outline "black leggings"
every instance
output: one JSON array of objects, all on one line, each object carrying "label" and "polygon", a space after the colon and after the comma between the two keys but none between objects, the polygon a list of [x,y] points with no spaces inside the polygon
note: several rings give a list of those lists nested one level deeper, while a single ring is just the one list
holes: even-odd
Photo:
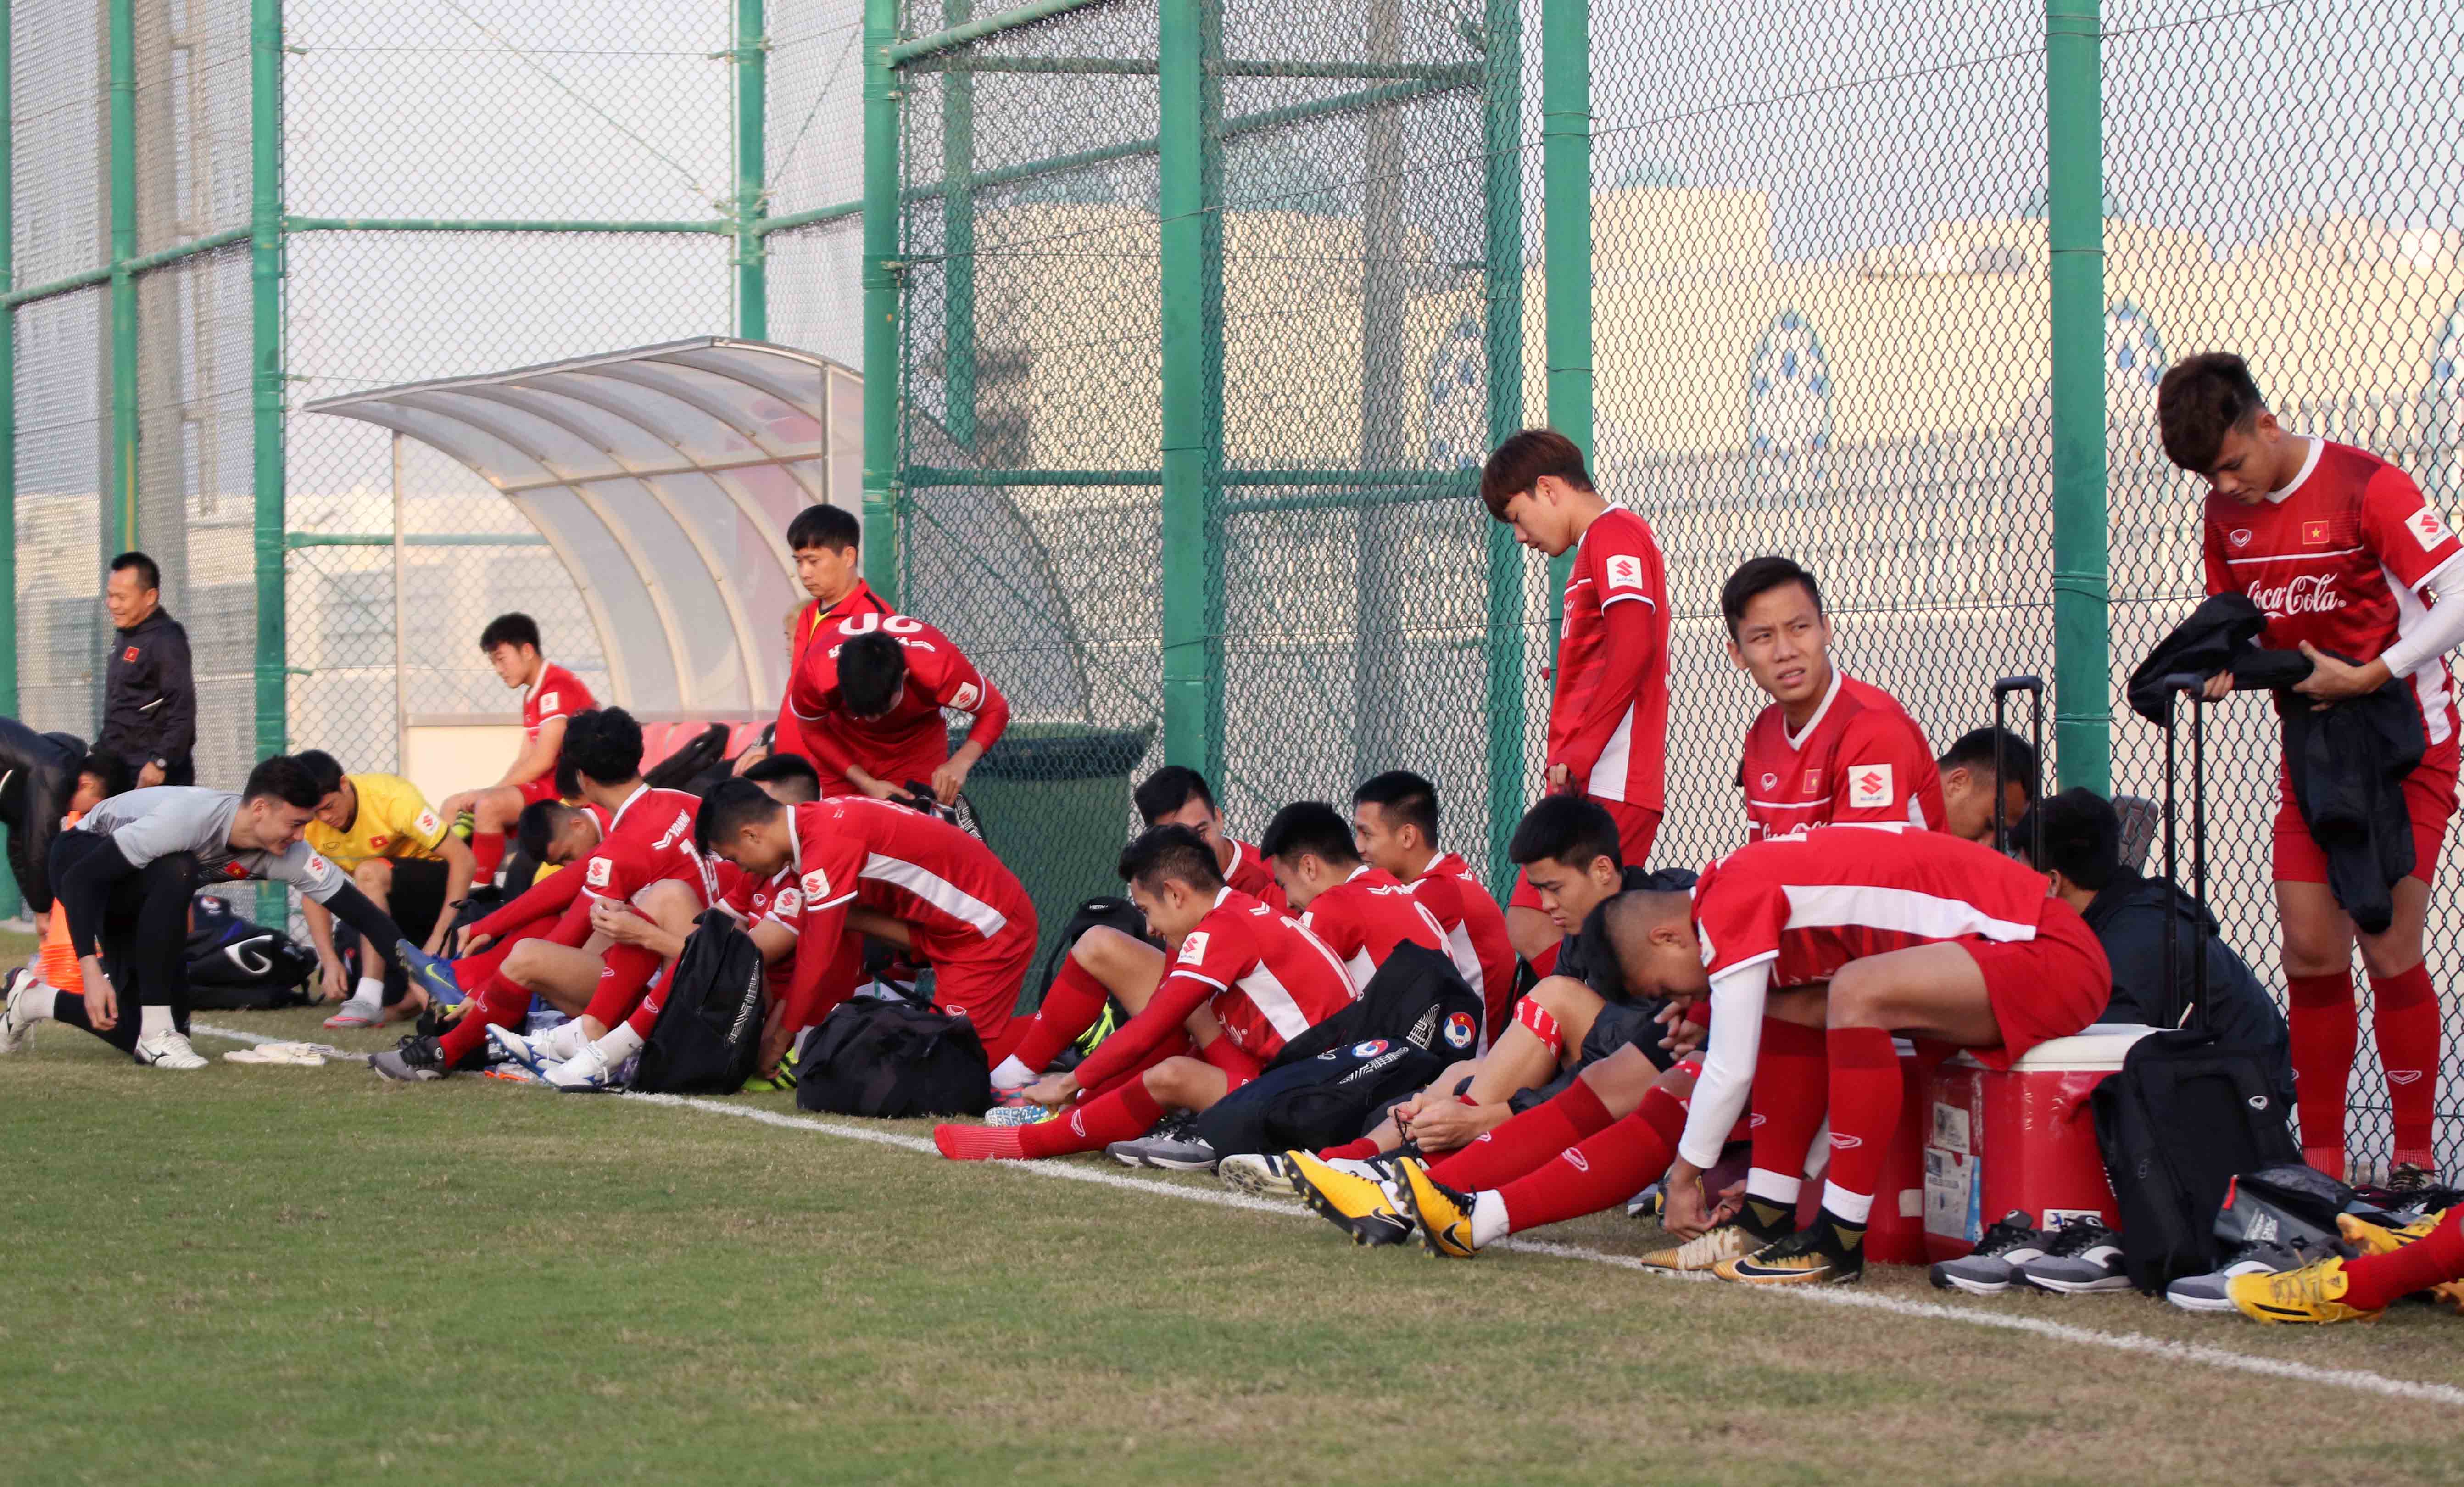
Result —
[{"label": "black leggings", "polygon": [[[168,1006],[175,1026],[185,1033],[188,1027],[187,947],[188,908],[199,882],[195,856],[183,853],[162,856],[112,883],[95,943],[117,997],[117,1023],[110,1031],[91,1028],[82,996],[60,995],[53,1015],[61,1023],[83,1028],[126,1053],[133,1051],[141,1031],[141,1007]],[[68,832],[56,839],[52,861],[55,880],[82,853],[109,848],[111,839],[95,833]]]}]

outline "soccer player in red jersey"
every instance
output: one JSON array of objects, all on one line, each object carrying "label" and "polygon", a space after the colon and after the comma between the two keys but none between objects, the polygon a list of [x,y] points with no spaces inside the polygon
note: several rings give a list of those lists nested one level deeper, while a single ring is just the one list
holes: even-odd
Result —
[{"label": "soccer player in red jersey", "polygon": [[[904,796],[912,784],[924,784],[943,805],[955,803],[974,764],[997,742],[1009,718],[1008,703],[949,638],[928,624],[905,615],[864,613],[823,625],[805,646],[789,687],[781,738],[792,722],[803,753],[814,761],[823,778],[825,798],[861,793],[882,800]],[[944,709],[974,715],[973,728],[955,755],[949,749]]]},{"label": "soccer player in red jersey", "polygon": [[[1855,1280],[1861,1273],[1863,1237],[1887,1144],[1897,1127],[1903,1088],[1894,1033],[1965,1049],[1989,1067],[2005,1068],[2039,1042],[2075,1033],[2097,1018],[2112,995],[2109,963],[2078,912],[2049,893],[2049,878],[1991,849],[1902,824],[1837,824],[1747,845],[1707,868],[1692,894],[1643,895],[1644,943],[1628,957],[1627,973],[1661,996],[1710,999],[1708,1042],[1667,1187],[1666,1227],[1689,1238],[1714,1228],[1702,1182],[1752,1095],[1755,1128],[1736,1254],[1712,1266],[1722,1279],[1769,1284]],[[1828,1180],[1816,1223],[1792,1233],[1808,1146],[1827,1115],[1832,1135]]]},{"label": "soccer player in red jersey", "polygon": [[1354,838],[1362,858],[1406,884],[1445,932],[1449,953],[1484,1004],[1485,1014],[1478,1051],[1484,1054],[1511,1021],[1516,957],[1501,909],[1463,856],[1438,851],[1439,810],[1435,785],[1418,774],[1397,769],[1375,776],[1356,788],[1353,796]]},{"label": "soccer player in red jersey", "polygon": [[935,971],[935,1001],[944,1011],[970,1019],[992,1061],[1001,1060],[1026,1026],[1012,1015],[1038,940],[1035,911],[1022,884],[981,841],[941,818],[888,802],[843,796],[788,809],[748,781],[730,780],[717,787],[703,804],[700,836],[706,850],[759,878],[792,863],[796,869],[795,892],[774,898],[769,916],[798,935],[793,979],[781,1012],[767,1024],[760,1068],[773,1073],[799,1032],[818,1023],[854,988],[858,951],[848,932],[850,914],[860,907],[905,925],[910,952]]},{"label": "soccer player in red jersey", "polygon": [[479,647],[507,688],[522,689],[523,747],[497,784],[481,790],[466,791],[448,797],[438,813],[450,823],[466,810],[474,816],[471,843],[479,882],[493,882],[502,862],[506,833],[526,804],[556,798],[557,766],[567,721],[573,715],[597,705],[590,692],[572,673],[542,658],[539,627],[529,615],[517,612],[496,616],[482,632]]},{"label": "soccer player in red jersey", "polygon": [[[800,585],[811,598],[789,622],[791,667],[802,658],[805,644],[826,624],[865,614],[886,615],[894,611],[861,576],[861,522],[854,514],[825,503],[805,507],[791,522],[786,533]],[[781,752],[794,752],[782,741],[778,746]]]},{"label": "soccer player in red jersey", "polygon": [[1772,699],[1748,730],[1739,771],[1751,840],[1833,822],[1897,821],[1938,831],[1947,820],[1935,759],[1916,724],[1888,693],[1837,671],[1830,659],[1831,628],[1814,577],[1786,557],[1757,557],[1739,566],[1724,585],[1721,599],[1730,658]]},{"label": "soccer player in red jersey", "polygon": [[[1562,433],[1544,429],[1520,432],[1498,446],[1482,472],[1481,496],[1493,519],[1512,525],[1518,542],[1554,557],[1573,549],[1553,680],[1545,771],[1546,792],[1578,794],[1601,804],[1617,821],[1624,862],[1646,865],[1663,808],[1667,714],[1668,617],[1663,560],[1649,525],[1636,513],[1609,502],[1595,491],[1580,450]],[[1558,937],[1526,879],[1517,885],[1506,916],[1514,945],[1536,967]]]},{"label": "soccer player in red jersey", "polygon": [[[2456,797],[2459,714],[2446,655],[2464,635],[2464,545],[2409,476],[2365,451],[2287,432],[2268,409],[2241,358],[2214,352],[2176,364],[2159,385],[2158,422],[2167,456],[2207,482],[2203,544],[2209,593],[2245,592],[2268,616],[2260,644],[2308,655],[2314,669],[2278,706],[2327,705],[2400,681],[2419,706],[2429,747],[2403,786],[2414,844],[2414,871],[2392,886],[2393,921],[2378,933],[2359,932],[2327,886],[2327,857],[2308,832],[2284,774],[2274,833],[2274,874],[2281,923],[2301,1139],[2309,1165],[2340,1178],[2345,1167],[2345,1098],[2359,1033],[2350,965],[2356,938],[2371,983],[2374,1025],[2393,1119],[2392,1186],[2423,1184],[2436,1169],[2431,1142],[2442,1056],[2438,998],[2422,959],[2429,890]],[[2231,674],[2218,675],[2207,694],[2219,699],[2233,686]]]},{"label": "soccer player in red jersey", "polygon": [[1337,954],[1357,991],[1363,989],[1397,944],[1411,943],[1452,956],[1442,925],[1398,878],[1361,860],[1350,826],[1331,806],[1319,802],[1296,802],[1280,809],[1261,839],[1260,850],[1271,865],[1288,906],[1299,913],[1300,922]]},{"label": "soccer player in red jersey", "polygon": [[1185,766],[1168,765],[1155,771],[1133,790],[1133,804],[1144,826],[1182,825],[1199,832],[1216,854],[1219,871],[1228,886],[1279,909],[1287,908],[1280,885],[1257,847],[1226,834],[1218,803],[1202,775]]},{"label": "soccer player in red jersey", "polygon": [[1124,850],[1118,866],[1134,902],[1172,951],[1170,964],[1149,945],[1146,981],[1113,988],[1134,1013],[1074,1070],[1040,1080],[1024,1092],[1034,1101],[1066,1113],[1025,1127],[940,1125],[934,1131],[936,1147],[953,1160],[1037,1158],[1095,1150],[1142,1136],[1172,1107],[1201,1112],[1260,1074],[1292,1039],[1353,1004],[1353,982],[1333,951],[1290,917],[1223,884],[1213,847],[1189,827],[1150,828]]}]

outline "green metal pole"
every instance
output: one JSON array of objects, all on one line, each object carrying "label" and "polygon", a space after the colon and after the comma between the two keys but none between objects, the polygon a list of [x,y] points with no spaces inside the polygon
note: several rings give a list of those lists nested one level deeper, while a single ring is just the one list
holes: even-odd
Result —
[{"label": "green metal pole", "polygon": [[741,339],[767,340],[766,245],[757,227],[763,214],[765,193],[765,132],[767,35],[763,0],[737,0],[735,39],[737,174],[734,223],[736,242],[737,331]]},{"label": "green metal pole", "polygon": [[287,744],[287,642],[285,544],[287,470],[285,441],[282,282],[282,0],[251,0],[251,107],[252,442],[254,504],[253,545],[256,622],[254,682],[256,746],[260,756],[282,752]]},{"label": "green metal pole", "polygon": [[2047,0],[2051,399],[2053,504],[2056,746],[2060,785],[2110,792],[2110,699],[2105,485],[2106,430],[2099,0]]},{"label": "green metal pole", "polygon": [[[942,77],[942,173],[948,189],[943,197],[943,252],[945,429],[959,449],[972,452],[976,444],[978,358],[975,277],[975,192],[969,183],[973,167],[973,78],[961,72]],[[970,0],[943,0],[943,19],[946,27],[958,28],[969,20]]]},{"label": "green metal pole", "polygon": [[1224,545],[1224,357],[1223,151],[1225,139],[1221,86],[1223,0],[1198,0],[1199,55],[1198,142],[1199,153],[1199,388],[1202,456],[1200,466],[1204,546],[1203,551],[1204,769],[1209,779],[1224,779],[1232,770],[1225,744],[1223,636],[1225,633]]},{"label": "green metal pole", "polygon": [[[1484,122],[1485,221],[1484,350],[1487,376],[1486,435],[1492,449],[1524,423],[1523,224],[1521,142],[1522,61],[1520,0],[1487,0],[1485,27]],[[1506,851],[1530,789],[1524,750],[1526,725],[1523,555],[1508,527],[1487,521],[1486,574],[1488,605],[1485,652],[1487,844],[1489,882],[1502,896],[1511,885],[1514,870]]]},{"label": "green metal pole", "polygon": [[[19,714],[16,588],[15,465],[15,379],[14,307],[0,308],[0,716],[15,719]],[[0,296],[13,290],[13,144],[11,79],[11,0],[0,0]],[[0,875],[0,920],[15,919],[21,910],[13,875]]]},{"label": "green metal pole", "polygon": [[138,540],[138,500],[137,290],[128,262],[137,256],[134,0],[108,0],[110,246],[113,264],[110,295],[112,444],[109,521],[110,545],[114,552],[133,547]]},{"label": "green metal pole", "polygon": [[864,166],[864,256],[862,286],[866,326],[864,340],[864,565],[867,579],[888,603],[898,604],[898,448],[903,368],[900,364],[900,104],[887,53],[896,38],[898,0],[865,0]]},{"label": "green metal pole", "polygon": [[[1550,424],[1576,443],[1590,464],[1594,455],[1592,202],[1589,0],[1542,0],[1543,82],[1544,262],[1548,416]],[[1564,588],[1573,561],[1571,551],[1551,562],[1551,634],[1562,633]]]},{"label": "green metal pole", "polygon": [[[1221,779],[1214,748],[1215,679],[1208,588],[1219,582],[1211,562],[1209,495],[1210,435],[1221,436],[1208,418],[1209,276],[1206,78],[1204,66],[1210,0],[1163,0],[1158,32],[1160,272],[1164,737],[1167,760]],[[1220,239],[1212,256],[1220,298]]]}]

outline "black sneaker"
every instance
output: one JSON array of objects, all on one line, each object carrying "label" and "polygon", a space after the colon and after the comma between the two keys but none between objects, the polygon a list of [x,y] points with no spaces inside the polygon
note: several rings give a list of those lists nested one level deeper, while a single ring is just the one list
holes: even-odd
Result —
[{"label": "black sneaker", "polygon": [[383,1077],[401,1082],[427,1082],[445,1078],[451,1073],[442,1053],[439,1039],[432,1036],[412,1035],[404,1037],[396,1048],[377,1054],[370,1058],[370,1066]]},{"label": "black sneaker", "polygon": [[1711,1271],[1720,1279],[1757,1285],[1822,1284],[1851,1283],[1860,1279],[1863,1266],[1862,1244],[1845,1244],[1827,1215],[1817,1215],[1815,1225],[1764,1247],[1750,1254],[1719,1262]]},{"label": "black sneaker", "polygon": [[1988,1229],[1971,1254],[1930,1266],[1929,1278],[1933,1287],[1987,1296],[2002,1294],[2014,1282],[2016,1268],[2046,1254],[2046,1240],[2024,1210],[2012,1210],[2004,1219]]},{"label": "black sneaker", "polygon": [[2037,1289],[2066,1295],[2125,1290],[2131,1286],[2117,1235],[2096,1217],[2083,1215],[2068,1219],[2049,1236],[2045,1254],[2017,1267],[2016,1276]]}]

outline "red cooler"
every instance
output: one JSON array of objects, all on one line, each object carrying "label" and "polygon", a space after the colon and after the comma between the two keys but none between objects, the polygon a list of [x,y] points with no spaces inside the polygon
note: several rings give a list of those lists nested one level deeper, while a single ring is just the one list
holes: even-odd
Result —
[{"label": "red cooler", "polygon": [[1944,1064],[1933,1080],[1923,1155],[1923,1230],[1926,1257],[1936,1262],[1969,1253],[1988,1226],[2016,1209],[2040,1228],[2051,1229],[2063,1218],[2087,1212],[2116,1225],[2114,1202],[2095,1135],[2090,1097],[2097,1084],[2119,1069],[2131,1045],[2154,1030],[2141,1025],[2098,1024],[2074,1036],[2048,1041],[2032,1050],[2006,1073],[1990,1070],[1962,1054]]}]

